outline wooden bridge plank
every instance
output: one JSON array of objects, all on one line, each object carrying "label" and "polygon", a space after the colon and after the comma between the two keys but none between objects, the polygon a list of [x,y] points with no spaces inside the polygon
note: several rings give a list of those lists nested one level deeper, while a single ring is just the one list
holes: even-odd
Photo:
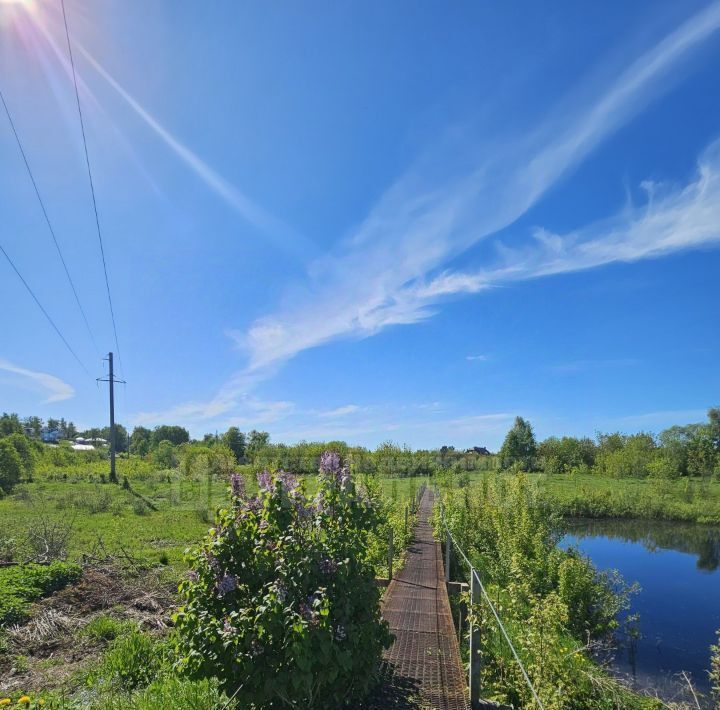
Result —
[{"label": "wooden bridge plank", "polygon": [[[429,520],[432,511],[433,494],[428,488],[421,499],[413,540],[408,549],[404,566],[388,586],[383,603],[383,615],[396,639],[393,645],[384,656],[388,687],[384,693],[387,701],[378,703],[374,707],[420,707],[441,710],[466,710],[469,706],[467,689],[445,583],[440,545],[434,540]],[[404,692],[407,703],[397,700]],[[414,695],[415,703],[408,697]]]}]

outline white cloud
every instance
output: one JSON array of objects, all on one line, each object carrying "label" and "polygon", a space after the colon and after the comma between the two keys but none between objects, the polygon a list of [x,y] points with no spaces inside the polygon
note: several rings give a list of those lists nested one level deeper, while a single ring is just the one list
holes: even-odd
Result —
[{"label": "white cloud", "polygon": [[342,406],[335,409],[319,413],[318,416],[321,418],[333,418],[342,417],[359,412],[362,408],[357,405],[349,404],[348,405]]},{"label": "white cloud", "polygon": [[454,293],[473,293],[503,283],[583,270],[617,262],[629,262],[658,257],[678,251],[710,245],[720,241],[720,140],[709,146],[700,157],[696,176],[683,187],[665,188],[665,194],[654,194],[653,200],[645,205],[624,210],[614,217],[588,226],[563,236],[553,234],[550,242],[547,231],[540,230],[536,239],[528,247],[517,249],[504,248],[502,260],[490,267],[471,273],[445,273],[425,284],[413,289],[420,308],[427,308],[427,303]]},{"label": "white cloud", "polygon": [[[716,2],[697,14],[629,66],[612,85],[575,110],[562,109],[539,130],[494,145],[471,170],[457,173],[454,177],[437,183],[432,165],[458,163],[458,155],[441,154],[414,167],[388,190],[352,236],[337,250],[311,264],[308,281],[293,290],[291,298],[274,313],[258,320],[237,340],[250,354],[250,371],[287,360],[299,352],[341,337],[367,337],[391,325],[416,323],[432,315],[439,297],[462,292],[477,292],[497,282],[529,277],[533,267],[516,260],[489,274],[446,273],[425,283],[429,275],[473,244],[512,224],[607,136],[632,117],[669,84],[669,74],[689,52],[720,28],[720,3]],[[654,240],[649,221],[642,240],[617,238],[596,244],[591,241],[573,250],[572,263],[563,257],[568,241],[547,232],[537,232],[536,242],[544,255],[544,266],[535,265],[534,272],[555,273],[573,269],[582,260],[589,268],[612,260],[638,258],[692,245],[685,229],[679,238],[668,234],[666,240]],[[523,259],[526,255],[513,253],[513,257]]]},{"label": "white cloud", "polygon": [[150,426],[167,423],[182,424],[191,426],[197,423],[213,420],[219,425],[249,426],[253,427],[275,423],[290,415],[295,409],[294,403],[281,400],[271,401],[263,400],[250,394],[250,390],[256,385],[256,377],[245,375],[241,373],[225,383],[217,394],[212,400],[186,403],[155,412],[140,412],[130,418],[132,425]]},{"label": "white cloud", "polygon": [[483,354],[478,354],[476,355],[467,355],[466,358],[467,361],[485,362],[489,360],[491,358],[487,355]]},{"label": "white cloud", "polygon": [[[701,158],[698,178],[682,188],[668,189],[647,182],[648,202],[644,207],[625,210],[614,218],[563,236],[539,228],[530,243],[522,249],[499,248],[498,262],[470,273],[437,271],[474,244],[511,225],[610,134],[636,114],[669,85],[673,71],[692,51],[720,28],[720,2],[712,3],[636,60],[610,86],[595,91],[594,97],[558,111],[538,130],[529,130],[528,134],[494,141],[472,169],[443,170],[441,179],[437,167],[464,164],[474,136],[454,154],[439,151],[419,162],[391,186],[355,231],[332,252],[310,264],[307,280],[292,287],[276,311],[255,321],[245,332],[231,334],[249,356],[248,367],[236,377],[257,383],[298,353],[339,338],[368,337],[392,325],[417,323],[433,315],[445,297],[465,293],[476,293],[500,284],[595,267],[616,261],[631,261],[707,244],[717,239],[720,207],[718,150],[713,145]],[[179,408],[188,417],[207,419],[240,404],[239,390],[229,382],[212,401]]]},{"label": "white cloud", "polygon": [[75,394],[74,388],[69,384],[57,377],[47,373],[27,369],[16,365],[4,359],[0,359],[0,370],[10,373],[10,374],[20,378],[19,385],[25,387],[35,390],[39,390],[48,395],[41,403],[50,403],[62,401],[72,398]]}]

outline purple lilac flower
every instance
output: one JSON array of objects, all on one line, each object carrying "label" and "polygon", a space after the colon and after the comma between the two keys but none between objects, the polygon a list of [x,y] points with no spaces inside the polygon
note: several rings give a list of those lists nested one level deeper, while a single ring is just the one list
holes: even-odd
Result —
[{"label": "purple lilac flower", "polygon": [[340,469],[341,465],[340,457],[336,452],[326,451],[320,456],[320,472],[327,474],[337,474]]},{"label": "purple lilac flower", "polygon": [[346,490],[351,480],[351,475],[349,470],[347,467],[343,467],[339,472],[337,476],[338,481],[342,490]]},{"label": "purple lilac flower", "polygon": [[288,472],[282,471],[278,471],[278,477],[284,491],[289,493],[295,491],[298,486],[298,481],[297,477],[293,474]]},{"label": "purple lilac flower", "polygon": [[230,478],[231,488],[231,497],[236,500],[244,497],[245,493],[245,481],[243,476],[239,473],[233,473]]},{"label": "purple lilac flower", "polygon": [[309,505],[307,500],[303,496],[298,496],[295,500],[295,505],[299,520],[307,520],[312,516],[314,509],[312,505]]},{"label": "purple lilac flower", "polygon": [[287,589],[282,581],[278,581],[276,584],[276,593],[278,600],[282,603],[286,602],[287,596]]},{"label": "purple lilac flower", "polygon": [[199,574],[195,571],[193,570],[189,572],[187,576],[189,581],[193,582],[197,582],[199,578]]},{"label": "purple lilac flower", "polygon": [[333,560],[329,558],[324,558],[320,563],[320,570],[323,574],[330,575],[334,574],[337,570],[337,563]]},{"label": "purple lilac flower", "polygon": [[312,617],[312,610],[310,606],[306,603],[300,603],[299,608],[299,612],[302,617],[306,620],[310,620]]},{"label": "purple lilac flower", "polygon": [[318,493],[314,498],[312,507],[317,514],[323,514],[326,510],[325,502],[324,502],[322,494]]},{"label": "purple lilac flower", "polygon": [[233,591],[237,588],[237,577],[232,574],[225,573],[222,578],[217,581],[216,587],[218,596],[222,597]]},{"label": "purple lilac flower", "polygon": [[268,491],[272,490],[273,484],[271,473],[266,470],[257,475],[258,484],[261,489]]},{"label": "purple lilac flower", "polygon": [[245,505],[245,509],[249,512],[256,513],[260,510],[262,506],[262,502],[259,497],[254,497],[246,501]]},{"label": "purple lilac flower", "polygon": [[236,634],[236,629],[232,624],[229,618],[224,619],[223,632],[226,635],[232,635]]},{"label": "purple lilac flower", "polygon": [[347,634],[345,629],[343,625],[339,624],[335,630],[335,637],[338,641],[342,641],[347,638]]},{"label": "purple lilac flower", "polygon": [[209,567],[216,575],[220,573],[221,568],[220,563],[216,557],[210,552],[204,550],[203,554]]}]

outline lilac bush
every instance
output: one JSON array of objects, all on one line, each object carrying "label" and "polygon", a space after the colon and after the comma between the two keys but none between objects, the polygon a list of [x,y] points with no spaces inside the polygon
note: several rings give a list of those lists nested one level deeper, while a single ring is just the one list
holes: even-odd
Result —
[{"label": "lilac bush", "polygon": [[354,704],[372,688],[382,651],[390,644],[390,634],[379,612],[380,592],[374,582],[374,570],[370,556],[372,532],[382,522],[378,498],[357,485],[337,454],[327,451],[321,458],[317,495],[309,498],[297,477],[284,471],[260,473],[258,494],[250,497],[239,473],[231,477],[231,507],[219,513],[216,526],[200,548],[188,556],[192,570],[180,588],[184,603],[175,616],[181,669],[195,677],[217,677],[228,695],[235,695],[241,707],[289,706],[294,707],[335,708]]}]

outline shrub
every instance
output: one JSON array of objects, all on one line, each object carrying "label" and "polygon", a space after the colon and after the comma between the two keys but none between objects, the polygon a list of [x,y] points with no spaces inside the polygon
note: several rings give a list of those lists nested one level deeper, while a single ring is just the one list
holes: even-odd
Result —
[{"label": "shrub", "polygon": [[363,697],[372,684],[382,650],[389,645],[390,635],[379,611],[380,593],[374,582],[374,570],[368,554],[371,531],[381,523],[373,495],[356,486],[347,468],[341,468],[338,455],[327,453],[322,456],[317,495],[310,501],[293,475],[284,472],[260,474],[258,496],[247,497],[240,474],[232,477],[232,506],[218,515],[216,526],[200,550],[190,556],[191,577],[179,587],[186,604],[174,616],[179,634],[178,667],[197,678],[217,677],[228,696],[236,693],[240,706],[288,704],[306,707],[336,708]]},{"label": "shrub", "polygon": [[35,456],[31,440],[23,434],[18,433],[14,433],[4,439],[4,441],[8,442],[16,449],[21,461],[23,472],[27,478],[31,478],[33,472],[35,461]]},{"label": "shrub", "polygon": [[175,468],[178,464],[175,448],[171,442],[166,440],[164,440],[159,442],[156,449],[153,453],[153,463],[157,466],[164,469]]},{"label": "shrub", "polygon": [[20,479],[23,471],[23,465],[22,460],[15,447],[8,440],[0,440],[0,489],[8,493]]}]

